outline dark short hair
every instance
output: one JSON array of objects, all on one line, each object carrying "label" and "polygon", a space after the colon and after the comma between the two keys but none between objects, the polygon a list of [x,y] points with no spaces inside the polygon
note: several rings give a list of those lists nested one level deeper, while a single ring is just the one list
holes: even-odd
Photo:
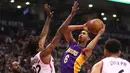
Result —
[{"label": "dark short hair", "polygon": [[96,36],[96,34],[94,34],[88,30],[84,30],[82,31],[86,31],[90,39],[93,40]]},{"label": "dark short hair", "polygon": [[122,45],[121,45],[120,41],[119,41],[115,39],[110,39],[108,40],[107,40],[105,44],[105,48],[108,52],[113,53],[117,53],[122,49]]}]

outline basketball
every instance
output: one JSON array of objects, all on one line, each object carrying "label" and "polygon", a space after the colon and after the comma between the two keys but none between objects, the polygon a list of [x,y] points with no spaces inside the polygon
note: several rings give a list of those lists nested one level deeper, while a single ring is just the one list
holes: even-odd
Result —
[{"label": "basketball", "polygon": [[92,34],[96,34],[102,29],[104,24],[102,20],[98,19],[94,19],[90,21],[89,22],[87,25],[88,29]]}]

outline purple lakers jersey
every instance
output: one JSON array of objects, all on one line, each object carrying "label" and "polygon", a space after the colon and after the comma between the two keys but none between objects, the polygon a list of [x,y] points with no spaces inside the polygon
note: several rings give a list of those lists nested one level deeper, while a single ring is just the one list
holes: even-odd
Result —
[{"label": "purple lakers jersey", "polygon": [[78,45],[76,44],[78,43],[73,42],[71,43],[70,44],[68,50],[64,53],[61,64],[61,73],[78,73],[79,72],[81,67],[86,60],[85,61],[84,56],[81,52],[84,47],[82,47]]}]

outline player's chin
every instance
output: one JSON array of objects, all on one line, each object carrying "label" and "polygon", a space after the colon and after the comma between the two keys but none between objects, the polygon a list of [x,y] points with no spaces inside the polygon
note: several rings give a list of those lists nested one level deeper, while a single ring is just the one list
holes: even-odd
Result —
[{"label": "player's chin", "polygon": [[81,44],[82,43],[85,41],[82,39],[79,40]]}]

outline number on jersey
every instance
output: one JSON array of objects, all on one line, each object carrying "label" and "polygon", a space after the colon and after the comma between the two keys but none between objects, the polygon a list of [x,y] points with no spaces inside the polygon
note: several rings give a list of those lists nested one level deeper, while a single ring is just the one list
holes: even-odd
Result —
[{"label": "number on jersey", "polygon": [[39,73],[41,69],[41,66],[39,65],[35,66],[37,67],[33,67],[34,73]]},{"label": "number on jersey", "polygon": [[125,71],[123,69],[118,72],[119,73],[123,73]]},{"label": "number on jersey", "polygon": [[67,63],[69,58],[69,54],[68,56],[67,54],[64,60],[64,63]]}]

